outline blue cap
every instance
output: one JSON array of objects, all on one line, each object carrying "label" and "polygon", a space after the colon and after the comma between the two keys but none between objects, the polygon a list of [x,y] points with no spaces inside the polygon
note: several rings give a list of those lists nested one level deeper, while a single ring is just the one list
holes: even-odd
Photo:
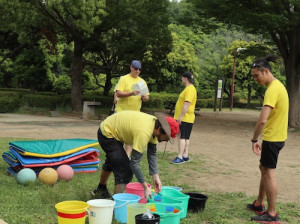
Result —
[{"label": "blue cap", "polygon": [[137,60],[133,60],[131,64],[132,67],[136,69],[140,69],[142,67],[141,62]]}]

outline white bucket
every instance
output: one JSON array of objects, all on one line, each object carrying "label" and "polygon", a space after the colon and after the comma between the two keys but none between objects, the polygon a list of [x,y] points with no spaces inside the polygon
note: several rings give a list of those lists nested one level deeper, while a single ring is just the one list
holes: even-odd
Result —
[{"label": "white bucket", "polygon": [[89,224],[111,224],[113,215],[114,206],[116,203],[115,201],[106,199],[93,199],[95,200],[90,200],[86,202],[89,204],[88,212],[89,216]]}]

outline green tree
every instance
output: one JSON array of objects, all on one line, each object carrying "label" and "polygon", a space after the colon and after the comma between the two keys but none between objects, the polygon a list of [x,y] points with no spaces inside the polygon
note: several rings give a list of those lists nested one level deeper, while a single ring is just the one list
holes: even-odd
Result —
[{"label": "green tree", "polygon": [[[98,27],[104,30],[108,30],[100,35],[98,31],[94,33],[94,37],[95,41],[89,43],[87,47],[89,52],[86,56],[85,64],[90,72],[93,73],[97,84],[104,89],[104,95],[107,95],[112,86],[111,79],[119,77],[129,72],[129,67],[131,60],[136,59],[141,60],[143,65],[142,77],[147,80],[162,76],[159,70],[159,62],[162,61],[170,50],[171,37],[168,28],[168,19],[167,8],[169,3],[167,0],[161,1],[162,0],[126,1],[117,1],[113,0],[106,3],[106,10],[108,14],[103,21],[103,27]],[[105,85],[100,81],[105,74]]]},{"label": "green tree", "polygon": [[[164,66],[161,66],[161,71],[160,71],[163,75],[155,80],[157,84],[157,92],[168,90],[177,92],[182,89],[180,76],[187,71],[191,71],[195,76],[195,85],[197,85],[197,74],[198,70],[196,52],[193,44],[199,41],[198,36],[188,27],[182,25],[170,24],[169,29],[172,35],[172,50],[167,56],[163,63]],[[171,85],[166,84],[170,83]]]},{"label": "green tree", "polygon": [[[228,95],[228,98],[232,94],[231,90],[233,70],[234,58],[234,54],[236,58],[235,73],[235,77],[234,84],[235,88],[234,92],[244,92],[246,89],[247,95],[247,101],[249,106],[252,96],[255,98],[261,97],[262,89],[264,88],[258,88],[257,85],[252,78],[250,71],[250,67],[252,63],[256,57],[261,57],[271,52],[276,51],[272,47],[263,42],[261,43],[253,41],[238,41],[236,40],[229,45],[227,51],[227,55],[224,57],[220,66],[223,74],[226,74],[226,86],[225,91]],[[274,66],[273,72],[276,77],[281,77],[278,67]],[[254,88],[256,94],[251,94]],[[237,49],[241,49],[238,53]]]},{"label": "green tree", "polygon": [[44,27],[49,27],[49,31],[53,30],[62,34],[68,43],[74,42],[73,58],[70,73],[72,83],[71,94],[72,107],[74,111],[82,111],[82,74],[84,67],[84,61],[83,56],[87,43],[92,41],[91,37],[97,27],[101,25],[103,19],[107,14],[105,11],[105,2],[94,0],[89,1],[75,0],[68,0],[64,1],[56,0],[49,1],[31,0],[32,4],[36,7],[38,11],[42,16]]},{"label": "green tree", "polygon": [[[31,66],[35,66],[34,62],[45,69],[45,65],[39,64],[44,62],[44,57],[40,48],[41,31],[38,25],[38,20],[35,20],[37,13],[32,10],[32,6],[27,4],[23,4],[18,1],[6,1],[2,0],[0,3],[0,21],[1,19],[0,28],[0,75],[3,81],[2,84],[7,87],[17,87],[18,85],[13,81],[22,80],[21,85],[29,87],[29,85],[32,90],[41,88],[42,84],[37,81],[41,76],[45,81],[45,71],[41,68],[36,68],[38,75],[33,72],[35,68],[28,68]],[[22,63],[26,63],[24,69],[21,69]],[[33,73],[36,79],[29,77]],[[16,71],[22,71],[22,74],[16,73]],[[31,71],[26,72],[25,67]],[[16,74],[20,77],[15,77]],[[42,58],[35,58],[40,57]]]},{"label": "green tree", "polygon": [[43,53],[38,49],[27,49],[22,51],[22,53],[18,55],[14,63],[13,71],[14,75],[14,79],[16,79],[16,83],[18,83],[18,87],[25,88],[30,88],[32,92],[39,90],[44,89],[44,85],[50,85],[50,83],[45,81],[46,77],[46,70],[45,59]]},{"label": "green tree", "polygon": [[289,126],[300,126],[300,96],[300,38],[300,1],[290,0],[280,0],[268,1],[262,0],[256,1],[252,0],[248,1],[230,0],[225,1],[223,0],[188,0],[188,2],[194,3],[196,8],[201,9],[201,15],[211,19],[213,17],[225,23],[236,24],[253,33],[258,33],[266,35],[273,40],[273,42],[277,47],[283,59],[286,72],[286,84],[290,99]]}]

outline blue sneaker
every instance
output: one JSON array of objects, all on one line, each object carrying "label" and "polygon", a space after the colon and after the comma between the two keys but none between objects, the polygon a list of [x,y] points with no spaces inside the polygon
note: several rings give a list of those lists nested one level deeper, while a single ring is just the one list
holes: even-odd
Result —
[{"label": "blue sneaker", "polygon": [[173,164],[179,164],[184,163],[184,160],[179,158],[180,157],[176,157],[175,159],[170,162]]},{"label": "blue sneaker", "polygon": [[189,162],[190,161],[189,157],[183,157],[184,162]]}]

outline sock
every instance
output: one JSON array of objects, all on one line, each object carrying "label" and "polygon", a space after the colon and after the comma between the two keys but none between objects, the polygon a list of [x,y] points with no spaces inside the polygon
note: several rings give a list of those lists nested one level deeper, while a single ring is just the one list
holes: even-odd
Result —
[{"label": "sock", "polygon": [[98,189],[107,189],[107,186],[103,184],[100,184],[99,182]]}]

